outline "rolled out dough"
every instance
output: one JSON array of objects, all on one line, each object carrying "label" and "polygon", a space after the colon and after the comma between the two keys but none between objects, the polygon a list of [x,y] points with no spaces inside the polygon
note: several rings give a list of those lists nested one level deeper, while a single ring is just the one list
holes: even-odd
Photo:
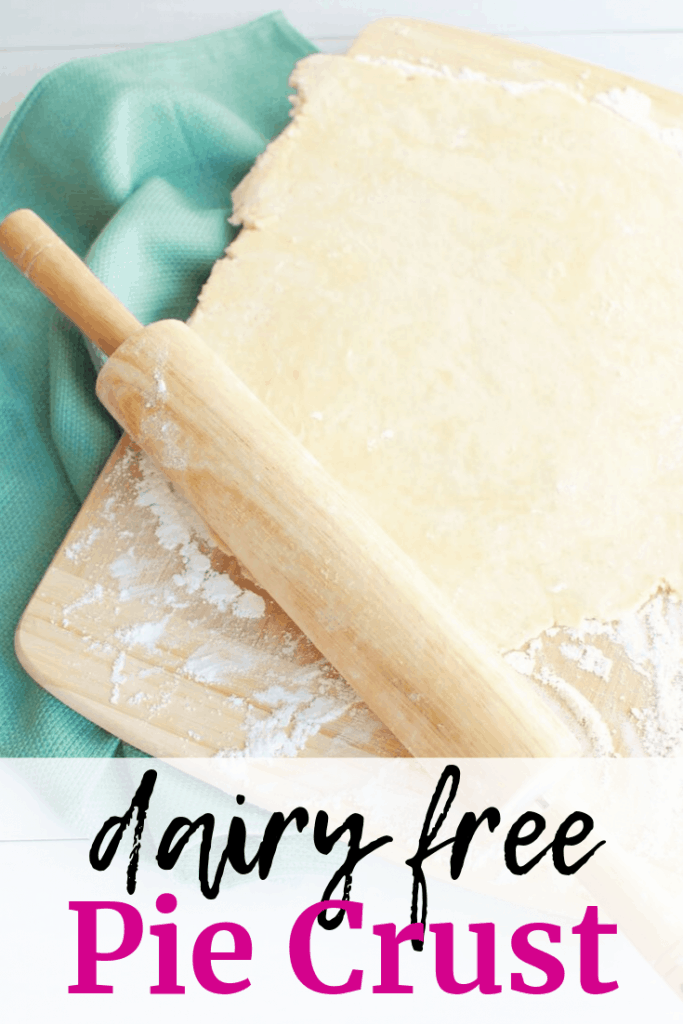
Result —
[{"label": "rolled out dough", "polygon": [[554,623],[573,626],[586,616],[609,620],[643,602],[661,583],[683,593],[683,160],[651,131],[553,82],[518,86],[465,72],[448,74],[389,61],[313,56],[298,65],[293,82],[298,91],[292,124],[269,147],[234,195],[234,220],[244,228],[212,273],[190,323],[443,589],[445,600],[502,651],[518,647]]}]

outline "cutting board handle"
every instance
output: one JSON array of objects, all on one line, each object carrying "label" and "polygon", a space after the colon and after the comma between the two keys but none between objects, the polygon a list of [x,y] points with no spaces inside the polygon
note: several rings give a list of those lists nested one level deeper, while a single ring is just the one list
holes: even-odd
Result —
[{"label": "cutting board handle", "polygon": [[42,219],[31,210],[21,209],[9,215],[0,225],[0,251],[62,312],[108,357],[126,339],[143,326]]}]

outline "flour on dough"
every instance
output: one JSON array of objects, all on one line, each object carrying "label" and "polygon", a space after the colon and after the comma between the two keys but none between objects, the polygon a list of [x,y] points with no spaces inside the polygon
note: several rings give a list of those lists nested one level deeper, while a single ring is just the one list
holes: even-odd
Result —
[{"label": "flour on dough", "polygon": [[234,195],[234,220],[244,228],[212,273],[190,323],[441,587],[455,610],[505,652],[556,623],[571,626],[588,616],[607,621],[639,605],[662,583],[683,593],[683,161],[651,134],[602,105],[551,85],[517,91],[479,76],[411,74],[405,68],[342,57],[313,56],[300,63],[293,79],[298,92],[292,124],[271,144]]}]

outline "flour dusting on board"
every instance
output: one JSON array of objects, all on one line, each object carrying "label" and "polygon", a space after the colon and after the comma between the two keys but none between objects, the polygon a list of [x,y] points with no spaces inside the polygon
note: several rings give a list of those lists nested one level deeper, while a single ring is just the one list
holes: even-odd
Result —
[{"label": "flour dusting on board", "polygon": [[253,693],[244,721],[245,746],[240,749],[230,748],[220,750],[217,756],[269,757],[274,755],[293,756],[303,749],[309,739],[317,733],[324,724],[338,718],[358,702],[357,695],[338,678],[329,678],[329,666],[323,661],[309,668],[294,669],[290,666],[281,674],[280,681]]},{"label": "flour dusting on board", "polygon": [[674,595],[662,592],[658,594],[639,611],[617,623],[615,641],[621,645],[630,662],[650,680],[654,699],[643,709],[631,708],[631,713],[637,720],[642,732],[646,751],[653,756],[683,756],[683,605]]},{"label": "flour dusting on board", "polygon": [[261,618],[265,611],[265,602],[261,596],[251,591],[243,591],[235,601],[233,608],[234,614],[241,618]]},{"label": "flour dusting on board", "polygon": [[115,704],[119,703],[121,685],[126,682],[127,677],[123,670],[125,663],[125,652],[121,651],[117,656],[113,664],[111,674],[111,680],[112,688],[110,696],[110,703]]},{"label": "flour dusting on board", "polygon": [[69,616],[75,611],[88,605],[99,602],[103,595],[103,589],[100,584],[96,584],[85,594],[70,604],[63,608],[62,625],[65,627],[69,626],[70,622]]},{"label": "flour dusting on board", "polygon": [[257,679],[269,661],[268,655],[248,645],[235,642],[228,644],[214,641],[210,641],[198,647],[182,665],[180,671],[203,683],[221,685],[232,679],[239,678]]},{"label": "flour dusting on board", "polygon": [[136,505],[150,510],[157,520],[155,534],[160,545],[168,551],[179,551],[183,564],[183,570],[173,575],[172,580],[176,593],[165,592],[165,602],[172,605],[182,598],[183,592],[200,595],[202,599],[222,612],[228,611],[240,617],[260,618],[265,612],[265,602],[260,596],[237,586],[227,574],[213,571],[208,553],[212,544],[204,523],[189,504],[175,492],[170,482],[147,457],[142,456],[139,464],[142,475],[137,483]]},{"label": "flour dusting on board", "polygon": [[322,658],[310,665],[298,666],[282,658],[275,657],[245,644],[233,643],[227,644],[210,642],[197,649],[182,665],[181,671],[200,682],[217,687],[233,685],[240,679],[251,683],[248,703],[239,698],[233,698],[233,707],[244,707],[245,713],[242,730],[244,738],[244,747],[221,748],[217,756],[294,756],[324,724],[340,717],[358,702],[358,697],[332,670]]},{"label": "flour dusting on board", "polygon": [[606,681],[608,681],[613,662],[603,654],[599,649],[592,645],[564,643],[560,647],[561,653],[567,658],[576,662],[578,667],[585,671],[593,673]]},{"label": "flour dusting on board", "polygon": [[101,534],[101,528],[91,528],[85,536],[79,540],[74,542],[66,547],[65,551],[66,557],[72,561],[77,562],[89,551],[93,544]]},{"label": "flour dusting on board", "polygon": [[[612,623],[586,620],[574,629],[554,627],[519,651],[509,652],[505,658],[515,670],[554,690],[581,724],[590,738],[592,756],[604,756],[614,753],[613,735],[597,706],[605,694],[612,693],[609,719],[618,721],[623,735],[631,738],[632,753],[660,757],[683,755],[683,606],[677,596],[665,589],[661,589],[639,609]],[[627,666],[641,678],[641,700],[635,704],[619,680],[619,666]],[[593,697],[589,699],[563,677],[563,661],[578,669]]]},{"label": "flour dusting on board", "polygon": [[130,627],[117,630],[114,634],[115,638],[127,648],[141,647],[150,653],[157,653],[157,644],[164,632],[171,615],[168,615],[156,622],[143,622]]},{"label": "flour dusting on board", "polygon": [[[63,625],[70,625],[79,609],[104,602],[115,588],[114,622],[107,641],[85,638],[89,651],[106,661],[110,705],[136,710],[147,720],[160,725],[164,714],[176,714],[179,706],[191,717],[184,735],[196,752],[224,757],[296,755],[324,725],[357,708],[359,698],[303,638],[281,630],[265,647],[257,642],[267,607],[265,597],[212,567],[214,545],[201,519],[145,455],[129,451],[114,469],[127,480],[125,503],[144,512],[140,532],[116,529],[118,543],[106,568],[108,590],[99,584],[62,609]],[[80,558],[103,530],[98,525],[81,542],[71,545],[70,561]],[[186,653],[193,626],[199,626],[196,646],[180,661],[172,659],[178,636]],[[103,520],[113,528],[119,523],[120,506],[109,499],[102,509]],[[225,730],[234,743],[225,743]]]}]

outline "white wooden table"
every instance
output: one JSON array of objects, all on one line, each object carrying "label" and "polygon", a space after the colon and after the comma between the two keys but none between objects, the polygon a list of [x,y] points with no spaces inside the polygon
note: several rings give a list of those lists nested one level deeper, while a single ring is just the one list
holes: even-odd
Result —
[{"label": "white wooden table", "polygon": [[[612,68],[683,92],[683,4],[676,0],[578,0],[550,3],[546,0],[412,0],[282,0],[281,9],[294,26],[325,52],[344,52],[355,35],[368,21],[387,15],[412,16],[476,30],[505,35]],[[69,60],[155,43],[189,38],[242,24],[273,10],[273,0],[156,0],[16,0],[6,0],[0,22],[0,131],[21,99],[47,71]]]}]

